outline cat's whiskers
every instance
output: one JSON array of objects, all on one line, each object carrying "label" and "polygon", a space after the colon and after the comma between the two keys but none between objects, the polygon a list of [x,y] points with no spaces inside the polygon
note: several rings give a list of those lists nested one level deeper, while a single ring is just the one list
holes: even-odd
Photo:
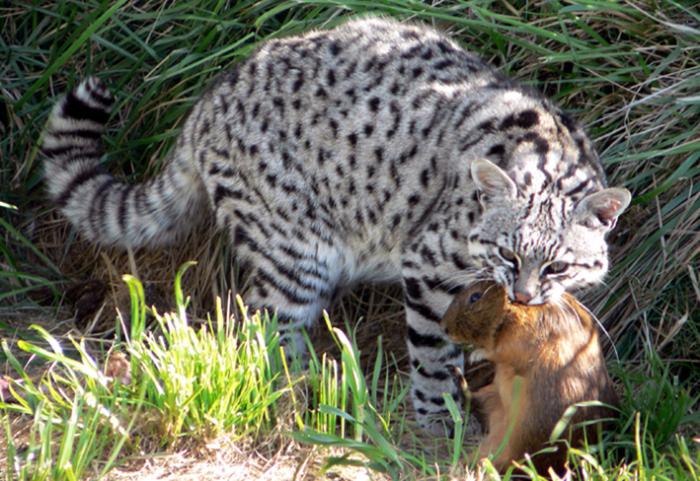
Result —
[{"label": "cat's whiskers", "polygon": [[605,336],[609,341],[614,353],[615,357],[618,362],[620,361],[619,354],[616,348],[615,343],[608,331],[599,319],[588,307],[581,303],[578,304],[584,309],[595,323],[597,324]]},{"label": "cat's whiskers", "polygon": [[493,280],[493,276],[490,276],[487,268],[483,268],[476,271],[463,272],[459,272],[449,277],[447,277],[436,285],[436,287],[442,287],[446,286],[450,288],[454,286],[465,285],[469,285],[476,282],[489,280]]}]

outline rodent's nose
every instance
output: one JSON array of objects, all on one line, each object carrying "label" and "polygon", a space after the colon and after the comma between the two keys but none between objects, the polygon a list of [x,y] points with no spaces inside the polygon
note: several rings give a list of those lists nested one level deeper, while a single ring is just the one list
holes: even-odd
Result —
[{"label": "rodent's nose", "polygon": [[532,300],[533,296],[528,293],[524,292],[517,291],[515,292],[514,293],[514,300],[518,303],[524,304],[528,304],[530,300]]}]

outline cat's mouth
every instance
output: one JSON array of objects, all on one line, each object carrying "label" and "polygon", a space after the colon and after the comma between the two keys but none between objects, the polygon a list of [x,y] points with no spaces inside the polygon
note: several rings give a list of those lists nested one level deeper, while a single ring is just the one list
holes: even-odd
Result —
[{"label": "cat's mouth", "polygon": [[512,287],[509,287],[507,290],[509,300],[513,303],[521,305],[532,306],[538,306],[547,303],[547,299],[545,299],[540,293],[534,296],[526,295],[513,291]]},{"label": "cat's mouth", "polygon": [[543,299],[539,297],[530,300],[526,302],[522,302],[515,299],[511,299],[512,302],[516,304],[528,306],[538,306],[543,305],[547,302]]}]

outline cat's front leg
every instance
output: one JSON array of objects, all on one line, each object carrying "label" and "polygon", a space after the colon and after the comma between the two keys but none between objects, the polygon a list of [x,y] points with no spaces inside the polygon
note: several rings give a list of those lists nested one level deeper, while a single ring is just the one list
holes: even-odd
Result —
[{"label": "cat's front leg", "polygon": [[[419,262],[406,259],[403,264],[403,281],[408,337],[408,348],[411,365],[411,396],[419,424],[428,431],[436,435],[444,435],[451,432],[453,423],[442,394],[448,392],[460,406],[461,394],[452,374],[452,366],[463,368],[463,356],[461,348],[451,342],[440,326],[440,321],[454,295],[439,281],[436,272],[426,273]],[[470,426],[468,430],[479,429],[476,425]],[[438,284],[443,288],[435,288]]]}]

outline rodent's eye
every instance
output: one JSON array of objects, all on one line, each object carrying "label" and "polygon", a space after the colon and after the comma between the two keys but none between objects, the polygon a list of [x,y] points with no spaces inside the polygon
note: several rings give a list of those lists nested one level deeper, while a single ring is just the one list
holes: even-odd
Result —
[{"label": "rodent's eye", "polygon": [[544,271],[543,269],[543,274],[548,276],[551,275],[555,275],[560,274],[564,272],[568,269],[569,265],[568,263],[561,261],[554,261],[545,266]]},{"label": "rodent's eye", "polygon": [[498,252],[500,256],[501,257],[506,261],[516,266],[518,262],[518,258],[516,254],[511,250],[507,249],[503,247],[499,247]]},{"label": "rodent's eye", "polygon": [[480,292],[473,292],[469,298],[469,304],[472,304],[476,302],[482,297],[482,293]]}]

